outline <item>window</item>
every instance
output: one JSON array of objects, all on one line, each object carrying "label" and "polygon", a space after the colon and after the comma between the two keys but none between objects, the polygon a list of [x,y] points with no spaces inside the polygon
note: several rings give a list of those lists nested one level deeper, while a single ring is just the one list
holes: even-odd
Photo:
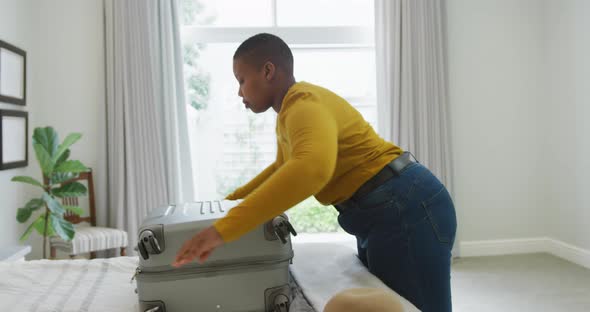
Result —
[{"label": "window", "polygon": [[[233,53],[242,41],[255,34],[263,32],[276,34],[288,43],[293,52],[295,60],[295,77],[297,81],[307,81],[330,89],[346,99],[357,108],[372,125],[376,127],[375,65],[373,32],[374,16],[373,1],[361,0],[183,0],[181,37],[183,42],[187,108],[195,185],[195,193],[198,198],[221,198],[249,180],[275,160],[276,151],[275,126],[276,113],[270,110],[265,113],[257,115],[245,109],[238,95],[238,85],[233,75],[232,66]],[[311,198],[287,212],[300,232],[334,232],[338,230],[335,210],[321,206],[315,199]]]}]

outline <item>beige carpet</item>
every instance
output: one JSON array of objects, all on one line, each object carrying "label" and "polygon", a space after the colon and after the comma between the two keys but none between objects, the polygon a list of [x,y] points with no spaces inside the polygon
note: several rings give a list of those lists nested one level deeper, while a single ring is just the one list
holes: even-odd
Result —
[{"label": "beige carpet", "polygon": [[530,312],[590,312],[590,270],[548,254],[539,253],[535,254],[483,257],[463,258],[455,259],[452,270],[453,311],[458,312],[489,312],[507,311]]}]

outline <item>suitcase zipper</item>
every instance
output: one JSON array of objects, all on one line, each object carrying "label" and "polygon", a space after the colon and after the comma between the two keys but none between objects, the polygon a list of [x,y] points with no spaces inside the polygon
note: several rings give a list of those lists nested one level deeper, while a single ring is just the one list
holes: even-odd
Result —
[{"label": "suitcase zipper", "polygon": [[131,279],[130,282],[131,283],[136,279],[138,275],[142,272],[140,268],[138,267],[137,267],[134,274]]},{"label": "suitcase zipper", "polygon": [[159,271],[144,271],[139,267],[137,267],[134,275],[131,280],[131,282],[136,279],[142,278],[154,278],[158,276],[164,275],[167,277],[172,277],[176,278],[185,275],[198,275],[239,270],[245,268],[249,271],[252,270],[258,270],[274,266],[278,266],[285,262],[290,262],[293,256],[292,253],[289,257],[273,260],[252,261],[244,263],[238,263],[222,265],[218,265],[201,268],[193,268],[174,269]]}]

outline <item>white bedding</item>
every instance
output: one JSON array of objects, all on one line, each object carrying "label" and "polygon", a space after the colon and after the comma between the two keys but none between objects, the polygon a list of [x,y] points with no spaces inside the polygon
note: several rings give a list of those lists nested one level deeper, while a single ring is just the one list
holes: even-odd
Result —
[{"label": "white bedding", "polygon": [[[0,301],[3,311],[56,311],[60,312],[97,311],[126,312],[139,310],[135,288],[135,282],[130,282],[138,263],[137,257],[118,257],[107,259],[83,260],[41,260],[21,262],[0,262]],[[343,246],[331,244],[296,244],[294,261],[291,271],[303,290],[304,296],[296,284],[291,284],[295,297],[290,312],[313,312],[312,304],[316,311],[322,311],[325,304],[332,295],[345,288],[362,287],[387,287],[369,273],[356,258],[352,249]],[[408,302],[401,298],[407,312],[419,311]]]},{"label": "white bedding", "polygon": [[5,311],[92,311],[109,311],[118,312],[138,311],[137,296],[134,292],[136,286],[130,280],[137,266],[138,261],[137,257],[118,257],[109,259],[81,260],[46,260],[0,263],[0,299]]},{"label": "white bedding", "polygon": [[[308,300],[317,311],[323,311],[324,306],[331,297],[340,291],[348,288],[371,287],[388,289],[388,287],[376,277],[369,272],[356,256],[356,250],[344,245],[332,243],[305,243],[305,244],[294,244],[295,256],[291,270],[292,274]],[[404,308],[404,312],[420,312],[417,308],[404,298],[396,294]]]}]

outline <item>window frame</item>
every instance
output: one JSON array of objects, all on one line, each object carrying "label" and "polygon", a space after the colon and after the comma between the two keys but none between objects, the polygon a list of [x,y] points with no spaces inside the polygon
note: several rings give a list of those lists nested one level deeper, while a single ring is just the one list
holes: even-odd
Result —
[{"label": "window frame", "polygon": [[[297,47],[297,45],[321,45],[325,46],[334,45],[339,45],[334,48],[353,48],[357,47],[374,48],[374,31],[371,27],[353,26],[301,27],[269,26],[270,27],[224,27],[191,25],[181,26],[181,42],[223,43],[230,43],[241,42],[253,34],[258,33],[272,33],[280,37],[290,45]],[[308,36],[311,32],[314,36]]]},{"label": "window frame", "polygon": [[[271,33],[280,37],[287,43],[293,51],[307,51],[332,49],[339,50],[346,50],[357,49],[375,52],[375,26],[313,26],[307,27],[281,26],[277,25],[277,0],[272,0],[272,25],[260,27],[240,27],[193,25],[180,25],[180,37],[182,44],[213,44],[240,43],[254,34],[261,33]],[[345,99],[352,103],[357,108],[376,108],[376,94],[364,96],[344,96]],[[224,151],[224,153],[234,155],[243,153],[238,150]],[[241,166],[232,164],[231,170],[236,170]],[[340,237],[342,233],[329,233],[335,237]],[[370,105],[353,103],[375,103]],[[376,117],[374,123],[378,122]],[[199,181],[196,186],[200,185]],[[263,157],[269,156],[265,154]]]}]

